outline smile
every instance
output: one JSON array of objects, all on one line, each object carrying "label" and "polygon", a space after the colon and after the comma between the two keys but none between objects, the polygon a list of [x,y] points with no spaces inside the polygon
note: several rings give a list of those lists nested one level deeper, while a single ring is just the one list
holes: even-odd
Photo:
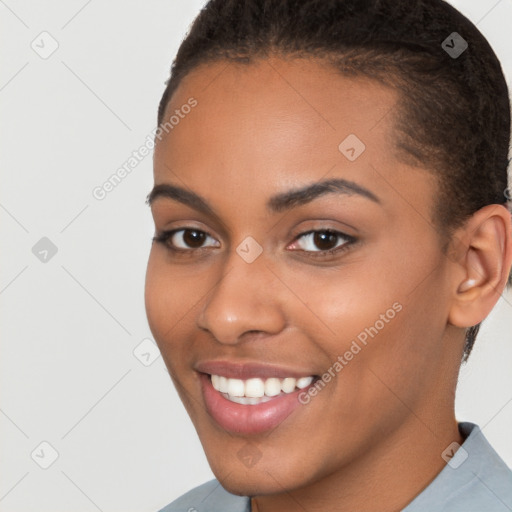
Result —
[{"label": "smile", "polygon": [[255,405],[266,402],[279,395],[292,393],[297,389],[303,389],[309,386],[314,379],[314,376],[309,376],[298,378],[288,377],[281,379],[273,377],[265,379],[259,378],[251,378],[246,380],[231,378],[215,374],[210,376],[212,385],[215,390],[220,392],[227,400],[244,405]]},{"label": "smile", "polygon": [[256,435],[276,428],[298,407],[304,410],[297,396],[314,384],[319,377],[297,369],[278,367],[258,363],[215,361],[196,365],[201,387],[201,391],[207,413],[217,428],[234,434],[249,435]]}]

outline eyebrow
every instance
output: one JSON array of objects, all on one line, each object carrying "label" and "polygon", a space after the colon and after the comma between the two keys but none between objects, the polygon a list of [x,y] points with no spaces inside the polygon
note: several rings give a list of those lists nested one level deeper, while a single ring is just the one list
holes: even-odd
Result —
[{"label": "eyebrow", "polygon": [[[348,180],[337,178],[330,179],[318,182],[299,188],[280,193],[269,198],[266,204],[267,210],[273,213],[277,213],[309,203],[315,199],[324,195],[334,193],[350,196],[357,195],[370,200],[378,204],[382,204],[380,200],[374,193],[362,186],[354,182]],[[218,218],[214,210],[205,199],[193,192],[179,186],[166,183],[155,185],[147,197],[146,202],[150,206],[157,198],[165,198],[177,201],[205,214]]]}]

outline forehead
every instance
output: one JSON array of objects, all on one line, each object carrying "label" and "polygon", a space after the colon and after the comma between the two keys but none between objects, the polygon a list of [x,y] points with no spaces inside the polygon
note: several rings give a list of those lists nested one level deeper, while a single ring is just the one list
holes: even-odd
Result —
[{"label": "forehead", "polygon": [[[185,105],[193,95],[198,104],[193,117],[200,119],[202,127],[194,125],[195,136],[200,137],[209,132],[209,139],[226,135],[224,128],[229,129],[229,137],[233,137],[233,128],[258,130],[259,141],[267,132],[268,138],[264,141],[271,144],[279,134],[279,145],[284,138],[296,142],[320,143],[325,140],[324,134],[335,135],[334,140],[348,131],[375,143],[374,137],[390,136],[391,123],[381,121],[397,108],[397,91],[365,77],[346,77],[323,61],[309,58],[287,60],[273,57],[266,59],[259,59],[249,64],[229,62],[223,60],[201,65],[185,76],[169,102],[164,117],[168,119]],[[176,139],[187,129],[173,130]],[[245,133],[241,129],[240,136]],[[216,129],[211,131],[213,125]]]},{"label": "forehead", "polygon": [[[167,106],[163,122],[174,116],[180,118],[157,145],[155,151],[155,183],[184,181],[186,185],[214,200],[214,190],[232,191],[251,199],[263,195],[268,196],[283,189],[306,184],[321,178],[337,176],[357,182],[370,189],[379,191],[384,203],[396,199],[397,194],[407,194],[406,202],[424,203],[426,212],[432,196],[433,181],[427,172],[398,162],[394,156],[393,119],[399,104],[397,91],[364,77],[347,77],[318,59],[258,59],[250,64],[239,64],[223,60],[200,65],[185,76]],[[192,99],[197,103],[193,109],[184,108]]]}]

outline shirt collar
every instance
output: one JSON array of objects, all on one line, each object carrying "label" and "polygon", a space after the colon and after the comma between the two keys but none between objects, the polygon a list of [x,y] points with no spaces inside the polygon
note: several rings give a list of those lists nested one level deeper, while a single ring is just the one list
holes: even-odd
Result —
[{"label": "shirt collar", "polygon": [[442,456],[448,462],[433,481],[414,499],[401,512],[424,512],[434,510],[449,512],[463,510],[490,510],[489,506],[498,507],[491,510],[510,510],[512,495],[512,473],[488,442],[481,430],[477,425],[467,422],[458,423],[460,433],[465,440],[462,445],[454,443],[444,451]]}]

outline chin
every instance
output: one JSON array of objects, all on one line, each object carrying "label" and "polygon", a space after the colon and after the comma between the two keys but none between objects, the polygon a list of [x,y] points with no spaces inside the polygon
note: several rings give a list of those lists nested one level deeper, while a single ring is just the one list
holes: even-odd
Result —
[{"label": "chin", "polygon": [[289,464],[285,463],[281,460],[276,464],[269,462],[263,463],[263,460],[257,463],[252,467],[248,468],[238,461],[231,460],[229,464],[226,464],[226,459],[222,457],[216,462],[209,459],[210,466],[215,476],[226,490],[233,494],[243,496],[257,496],[277,494],[298,489],[310,483],[315,480],[315,475],[311,474],[306,474],[303,470],[298,472],[293,463]]},{"label": "chin", "polygon": [[251,471],[243,471],[236,474],[234,471],[221,480],[222,475],[214,473],[224,488],[230,493],[241,496],[251,496],[270,495],[279,493],[290,490],[286,485],[279,484],[280,480],[280,475],[272,476],[268,474],[255,474]]}]

